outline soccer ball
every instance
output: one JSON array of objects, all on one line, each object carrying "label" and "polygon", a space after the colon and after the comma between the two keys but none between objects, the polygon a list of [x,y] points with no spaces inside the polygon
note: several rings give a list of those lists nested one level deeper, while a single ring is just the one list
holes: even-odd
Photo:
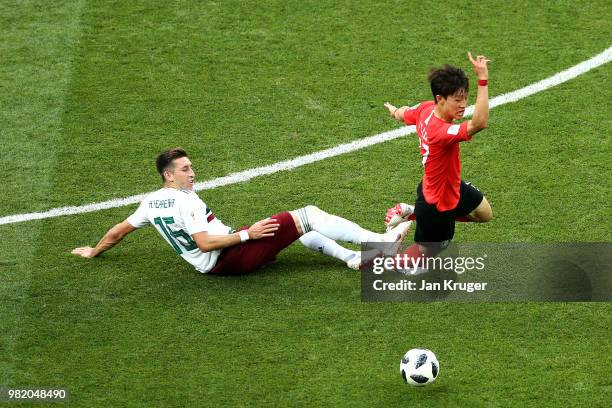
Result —
[{"label": "soccer ball", "polygon": [[405,382],[406,383],[415,386],[422,386],[434,382],[439,373],[439,364],[437,359],[433,352],[427,349],[411,349],[402,357],[400,364],[400,372]]}]

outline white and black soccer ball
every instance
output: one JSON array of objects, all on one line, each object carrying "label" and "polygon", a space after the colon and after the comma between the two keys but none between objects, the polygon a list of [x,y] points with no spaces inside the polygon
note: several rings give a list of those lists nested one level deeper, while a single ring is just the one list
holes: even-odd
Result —
[{"label": "white and black soccer ball", "polygon": [[431,383],[435,381],[439,373],[440,368],[439,363],[434,353],[427,349],[414,348],[405,353],[400,363],[400,372],[405,382],[406,383],[415,386],[423,386]]}]

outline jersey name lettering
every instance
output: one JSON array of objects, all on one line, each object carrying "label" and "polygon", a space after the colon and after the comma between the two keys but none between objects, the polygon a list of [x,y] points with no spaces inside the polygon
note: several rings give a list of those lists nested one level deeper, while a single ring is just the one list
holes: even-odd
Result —
[{"label": "jersey name lettering", "polygon": [[175,199],[166,199],[164,200],[153,200],[149,201],[149,208],[169,208],[174,206]]}]

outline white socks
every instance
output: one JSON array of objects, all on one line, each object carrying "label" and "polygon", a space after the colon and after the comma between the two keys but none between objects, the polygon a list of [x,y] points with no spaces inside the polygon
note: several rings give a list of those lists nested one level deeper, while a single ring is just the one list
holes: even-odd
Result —
[{"label": "white socks", "polygon": [[305,246],[311,249],[336,258],[345,262],[358,255],[358,252],[350,250],[341,246],[335,241],[315,231],[311,231],[303,235],[299,238],[300,242]]},{"label": "white socks", "polygon": [[385,241],[383,234],[378,234],[364,229],[355,223],[340,217],[325,212],[317,207],[309,204],[308,206],[294,211],[305,234],[311,231],[315,231],[332,240],[339,240],[359,244],[367,242],[378,242]]}]

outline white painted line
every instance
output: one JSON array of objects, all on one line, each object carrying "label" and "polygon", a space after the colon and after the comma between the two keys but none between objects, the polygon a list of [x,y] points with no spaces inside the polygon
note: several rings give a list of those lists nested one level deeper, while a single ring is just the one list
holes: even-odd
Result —
[{"label": "white painted line", "polygon": [[251,169],[229,175],[204,182],[196,183],[193,188],[197,191],[212,189],[227,185],[246,181],[256,177],[293,169],[302,166],[329,158],[362,149],[372,145],[399,138],[416,131],[415,126],[405,126],[400,128],[372,136],[367,137],[348,143],[339,145],[328,149],[297,157],[293,159],[283,161],[270,165]]},{"label": "white painted line", "polygon": [[[249,180],[253,178],[289,170],[322,160],[362,149],[377,144],[402,137],[415,132],[415,126],[405,126],[394,130],[367,137],[331,148],[280,162],[235,173],[207,181],[196,183],[193,190],[208,190]],[[548,78],[520,89],[492,98],[489,102],[490,108],[517,101],[570,80],[595,68],[612,61],[612,46],[601,53],[587,60]],[[148,193],[80,206],[73,206],[57,208],[42,212],[29,213],[4,216],[0,218],[0,225],[23,222],[54,217],[92,212],[139,203]],[[474,107],[472,105],[466,108],[465,116],[472,116]]]}]

